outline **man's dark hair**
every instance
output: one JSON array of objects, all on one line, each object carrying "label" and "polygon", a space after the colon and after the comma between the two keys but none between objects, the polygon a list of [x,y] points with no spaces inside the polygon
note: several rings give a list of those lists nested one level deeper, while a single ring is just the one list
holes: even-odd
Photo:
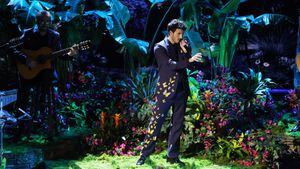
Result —
[{"label": "man's dark hair", "polygon": [[187,28],[184,22],[183,21],[176,19],[174,19],[168,23],[167,29],[168,33],[170,31],[174,32],[177,30],[175,29],[180,29],[184,31],[187,29]]},{"label": "man's dark hair", "polygon": [[51,16],[50,12],[44,10],[39,12],[36,14],[36,20],[38,21],[42,19],[42,18],[46,16],[50,18],[51,20]]}]

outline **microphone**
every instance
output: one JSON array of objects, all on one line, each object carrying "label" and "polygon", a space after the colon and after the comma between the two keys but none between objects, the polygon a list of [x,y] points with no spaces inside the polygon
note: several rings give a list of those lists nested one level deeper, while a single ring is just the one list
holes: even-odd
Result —
[{"label": "microphone", "polygon": [[187,53],[191,53],[191,49],[192,50],[189,44],[190,44],[188,40],[183,38],[183,39],[180,40],[180,42],[183,40],[185,40],[186,44],[183,46],[187,51]]}]

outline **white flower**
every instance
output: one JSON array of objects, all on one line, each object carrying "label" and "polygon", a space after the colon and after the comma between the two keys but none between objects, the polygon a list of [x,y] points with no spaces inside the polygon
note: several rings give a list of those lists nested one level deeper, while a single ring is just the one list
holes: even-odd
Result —
[{"label": "white flower", "polygon": [[259,59],[255,61],[256,66],[257,65],[260,64],[260,59]]},{"label": "white flower", "polygon": [[263,65],[265,67],[269,67],[271,65],[267,62],[264,62]]}]

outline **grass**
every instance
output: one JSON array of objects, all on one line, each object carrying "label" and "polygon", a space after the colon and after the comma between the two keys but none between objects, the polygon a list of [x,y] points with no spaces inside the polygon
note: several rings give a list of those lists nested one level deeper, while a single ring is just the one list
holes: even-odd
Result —
[{"label": "grass", "polygon": [[[77,161],[73,160],[69,161],[64,160],[54,161],[46,161],[48,167],[55,169],[150,169],[154,168],[159,169],[175,169],[180,168],[180,165],[167,163],[164,157],[166,153],[164,150],[164,152],[157,154],[152,155],[146,162],[143,166],[136,166],[135,164],[139,157],[137,156],[114,156],[103,154],[99,156],[89,155],[82,159]],[[228,169],[234,167],[228,166],[222,166],[214,164],[213,162],[205,159],[201,159],[193,157],[188,158],[182,158],[182,160],[187,165],[182,168],[191,169]],[[242,167],[237,167],[240,168]]]}]

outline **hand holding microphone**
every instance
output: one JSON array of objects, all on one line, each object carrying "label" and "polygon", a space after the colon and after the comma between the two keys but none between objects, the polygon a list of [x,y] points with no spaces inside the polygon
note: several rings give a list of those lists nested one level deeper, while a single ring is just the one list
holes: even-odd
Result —
[{"label": "hand holding microphone", "polygon": [[190,49],[189,45],[187,41],[188,40],[182,39],[181,39],[180,42],[180,46],[183,53],[187,53],[191,51],[189,51]]},{"label": "hand holding microphone", "polygon": [[[190,50],[189,44],[188,44],[187,40],[183,39],[181,39],[180,44],[181,50],[185,53],[189,52],[191,51],[187,51]],[[198,53],[196,54],[189,59],[189,62],[203,62],[202,54],[200,53]]]}]

